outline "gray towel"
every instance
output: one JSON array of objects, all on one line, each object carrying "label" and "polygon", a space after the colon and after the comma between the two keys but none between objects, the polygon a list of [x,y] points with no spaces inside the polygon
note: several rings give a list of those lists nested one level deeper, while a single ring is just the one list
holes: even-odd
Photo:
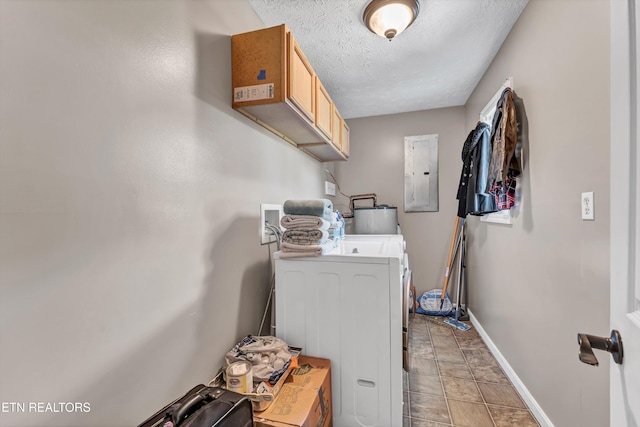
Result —
[{"label": "gray towel", "polygon": [[297,244],[302,245],[320,245],[325,244],[330,234],[327,231],[316,229],[307,230],[303,229],[296,229],[294,230],[286,230],[283,235],[282,240],[284,242]]},{"label": "gray towel", "polygon": [[314,199],[312,200],[288,200],[284,202],[283,209],[284,213],[288,215],[307,215],[320,217],[329,221],[331,221],[331,215],[333,211],[333,205],[331,201],[327,199]]}]

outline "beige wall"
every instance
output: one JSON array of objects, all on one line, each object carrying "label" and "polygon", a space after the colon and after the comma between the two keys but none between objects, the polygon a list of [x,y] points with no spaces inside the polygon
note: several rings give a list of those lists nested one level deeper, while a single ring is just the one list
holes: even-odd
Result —
[{"label": "beige wall", "polygon": [[281,203],[288,198],[320,197],[325,167],[231,109],[230,35],[263,27],[247,3],[234,0],[188,1],[23,1],[1,0],[0,9],[0,402],[90,402],[90,414],[0,413],[1,426],[73,426],[136,425],[165,404],[198,383],[207,382],[221,366],[223,354],[245,334],[257,333],[269,286],[268,247],[258,245],[259,203]]},{"label": "beige wall", "polygon": [[[406,241],[414,284],[419,292],[441,287],[457,208],[456,194],[461,166],[460,147],[466,136],[464,127],[465,113],[463,107],[449,108],[348,120],[351,132],[351,155],[348,162],[335,164],[336,174],[342,190],[345,194],[377,193],[378,203],[397,206],[400,225]],[[404,136],[438,134],[439,172],[439,212],[404,213]],[[348,199],[339,196],[335,203],[340,210],[348,210]]]},{"label": "beige wall", "polygon": [[[230,109],[230,35],[263,26],[245,2],[217,0],[198,2],[28,1],[1,0],[0,13],[0,402],[91,402],[90,414],[0,414],[1,425],[133,425],[197,382],[206,382],[220,364],[224,352],[244,334],[256,332],[267,292],[269,268],[267,247],[257,245],[258,207],[260,202],[279,203],[288,198],[321,196],[324,167]],[[599,369],[578,363],[576,332],[608,335],[609,172],[608,167],[608,1],[531,0],[466,107],[351,120],[352,157],[334,168],[344,193],[377,192],[380,202],[397,205],[419,291],[440,287],[455,213],[461,146],[478,113],[506,76],[514,76],[516,93],[523,99],[529,123],[522,205],[512,226],[488,225],[470,219],[468,270],[472,310],[554,425],[608,425],[608,357],[599,353]],[[403,214],[403,137],[404,135],[440,134],[440,212]],[[584,191],[596,192],[596,222],[580,221],[579,195]],[[344,210],[345,199],[337,196],[336,204]],[[505,264],[494,253],[504,254]]]},{"label": "beige wall", "polygon": [[[609,2],[605,0],[531,0],[464,108],[454,108],[349,120],[352,131],[352,154],[348,163],[336,166],[337,177],[346,193],[375,192],[383,202],[403,206],[403,136],[430,133],[440,133],[440,211],[436,213],[400,213],[400,221],[419,292],[441,286],[456,206],[455,194],[461,167],[460,153],[465,137],[476,124],[479,113],[507,77],[513,76],[515,92],[522,98],[528,122],[522,124],[529,139],[524,148],[525,166],[520,180],[522,199],[512,225],[487,224],[469,216],[467,267],[470,309],[552,423],[557,426],[608,426],[609,399],[608,369],[610,356],[600,351],[598,369],[578,362],[577,332],[609,335]],[[580,194],[587,191],[595,191],[596,221],[580,220]]]},{"label": "beige wall", "polygon": [[[609,336],[609,13],[609,2],[604,0],[565,0],[561,1],[531,0],[466,105],[467,128],[475,124],[478,112],[507,76],[514,76],[514,90],[523,101],[528,121],[528,144],[524,150],[525,164],[522,179],[522,204],[511,227],[470,221],[469,273],[472,278],[470,308],[516,372],[555,425],[608,426],[608,368],[611,357],[599,351],[600,367],[594,368],[578,362],[576,334],[580,331]],[[595,221],[582,221],[580,214],[581,192],[595,192]]]}]

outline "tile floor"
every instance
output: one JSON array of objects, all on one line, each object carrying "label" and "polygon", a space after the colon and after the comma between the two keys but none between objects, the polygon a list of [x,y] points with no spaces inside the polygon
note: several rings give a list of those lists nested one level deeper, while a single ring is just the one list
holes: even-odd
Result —
[{"label": "tile floor", "polygon": [[467,331],[461,331],[429,321],[422,315],[416,314],[411,316],[409,343],[411,362],[410,373],[404,373],[404,427],[504,427],[508,426],[535,427],[539,425],[474,328]]}]

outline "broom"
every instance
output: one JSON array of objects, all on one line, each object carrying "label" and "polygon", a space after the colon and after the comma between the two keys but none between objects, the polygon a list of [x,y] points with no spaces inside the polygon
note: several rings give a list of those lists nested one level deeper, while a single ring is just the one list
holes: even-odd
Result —
[{"label": "broom", "polygon": [[448,285],[449,278],[452,268],[454,248],[455,246],[458,228],[460,221],[460,217],[456,216],[456,219],[452,235],[445,274],[444,280],[442,288],[440,309],[441,311],[443,306]]},{"label": "broom", "polygon": [[462,286],[464,280],[465,256],[466,237],[465,234],[465,222],[463,218],[458,241],[459,245],[456,249],[456,254],[459,254],[458,263],[458,282],[456,304],[455,317],[450,316],[443,322],[462,331],[466,331],[470,329],[470,326],[460,321]]}]

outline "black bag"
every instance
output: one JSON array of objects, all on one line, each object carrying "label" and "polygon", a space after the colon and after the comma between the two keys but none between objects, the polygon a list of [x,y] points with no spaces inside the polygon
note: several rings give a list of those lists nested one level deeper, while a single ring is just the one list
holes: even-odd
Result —
[{"label": "black bag", "polygon": [[251,402],[243,395],[218,387],[207,387],[201,384],[195,387],[181,398],[166,406],[137,427],[254,427],[253,414]]}]

